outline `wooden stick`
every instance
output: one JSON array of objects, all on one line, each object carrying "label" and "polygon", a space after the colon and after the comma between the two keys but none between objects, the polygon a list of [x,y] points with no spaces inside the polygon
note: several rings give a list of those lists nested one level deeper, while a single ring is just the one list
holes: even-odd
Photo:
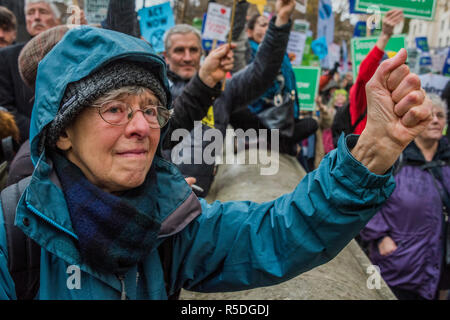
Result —
[{"label": "wooden stick", "polygon": [[[234,24],[236,7],[237,1],[238,0],[233,0],[233,4],[232,11],[230,27],[230,31],[228,35],[228,45],[231,45],[232,39],[232,32]],[[225,76],[222,85],[222,91],[224,91],[226,87],[226,74]]]}]

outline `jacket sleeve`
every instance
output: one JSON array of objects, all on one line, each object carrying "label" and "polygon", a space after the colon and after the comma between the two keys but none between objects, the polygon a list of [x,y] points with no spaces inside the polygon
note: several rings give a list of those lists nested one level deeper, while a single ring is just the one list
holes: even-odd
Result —
[{"label": "jacket sleeve", "polygon": [[188,83],[183,90],[182,94],[175,99],[173,103],[173,113],[170,119],[168,128],[163,141],[163,150],[170,149],[180,142],[178,141],[171,141],[172,132],[177,129],[186,129],[189,133],[194,127],[194,121],[201,121],[207,114],[208,110],[212,105],[214,101],[221,93],[220,84],[218,84],[213,89],[204,84],[197,73]]},{"label": "jacket sleeve", "polygon": [[[350,108],[349,106],[352,126],[356,122],[359,117],[363,114],[367,107],[366,94],[365,88],[367,83],[368,83],[376,71],[384,54],[384,51],[380,50],[376,45],[370,52],[367,57],[363,60],[359,68],[358,75],[356,80],[350,91]],[[354,134],[360,134],[365,127],[366,123],[366,119],[362,120],[355,129]]]},{"label": "jacket sleeve", "polygon": [[127,0],[129,1],[117,0],[110,0],[108,7],[107,17],[102,23],[102,28],[120,32],[136,37],[140,37],[138,26],[138,22],[136,14],[136,5],[135,1]]},{"label": "jacket sleeve", "polygon": [[14,283],[8,269],[7,251],[6,238],[6,232],[3,217],[3,213],[1,208],[1,201],[0,204],[0,300],[16,300],[16,296]]},{"label": "jacket sleeve", "polygon": [[220,99],[227,99],[225,105],[229,108],[228,113],[234,108],[246,106],[261,96],[265,91],[271,87],[281,67],[285,55],[292,22],[279,27],[275,26],[275,16],[270,22],[267,32],[253,62],[249,64],[246,68],[235,74],[227,83],[226,88]]},{"label": "jacket sleeve", "polygon": [[207,204],[203,201],[203,213],[186,228],[172,239],[174,250],[171,287],[174,291],[182,287],[191,291],[210,292],[243,290],[263,286],[273,285],[287,280],[331,260],[356,236],[394,190],[395,183],[391,173],[381,176],[375,175],[353,158],[348,148],[352,148],[349,137],[340,139],[338,150],[334,150],[324,158],[318,169],[308,174],[291,194],[287,194],[273,201],[260,204],[249,202],[232,202]]}]

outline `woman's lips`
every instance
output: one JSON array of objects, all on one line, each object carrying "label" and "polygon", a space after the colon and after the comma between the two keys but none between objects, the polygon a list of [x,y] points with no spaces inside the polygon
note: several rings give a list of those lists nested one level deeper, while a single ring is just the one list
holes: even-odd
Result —
[{"label": "woman's lips", "polygon": [[117,155],[127,157],[136,157],[147,156],[145,155],[149,152],[146,150],[130,150],[128,151],[118,152]]}]

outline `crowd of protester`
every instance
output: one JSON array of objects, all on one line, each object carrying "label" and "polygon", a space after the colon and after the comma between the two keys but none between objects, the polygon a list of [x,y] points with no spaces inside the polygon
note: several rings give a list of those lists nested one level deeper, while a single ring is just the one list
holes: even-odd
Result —
[{"label": "crowd of protester", "polygon": [[[164,54],[155,54],[149,44],[141,39],[134,1],[110,1],[107,17],[100,25],[78,28],[72,23],[88,24],[84,16],[63,18],[63,13],[49,0],[25,0],[26,28],[32,40],[15,44],[17,21],[12,11],[0,6],[0,89],[1,187],[18,186],[27,178],[27,199],[17,200],[18,227],[41,248],[40,277],[27,291],[18,285],[23,274],[17,273],[7,262],[6,233],[0,229],[0,298],[81,299],[166,299],[178,296],[180,288],[202,291],[240,290],[275,284],[330,260],[355,237],[399,299],[446,299],[450,285],[449,239],[447,206],[450,177],[450,145],[442,133],[447,122],[449,85],[441,97],[425,94],[416,75],[407,69],[405,50],[390,60],[384,51],[396,25],[404,19],[401,10],[387,12],[377,43],[361,64],[357,77],[339,72],[339,63],[321,75],[316,112],[302,112],[289,54],[286,50],[292,25],[293,0],[279,0],[272,18],[257,14],[245,20],[249,4],[242,0],[238,4],[232,42],[204,54],[200,31],[187,24],[176,25],[164,35]],[[216,163],[194,160],[194,155],[210,148],[215,141],[198,140],[197,131],[219,130],[224,136],[228,126],[238,129],[280,129],[279,152],[296,158],[309,174],[290,195],[262,204],[236,202],[208,204],[202,199],[207,196],[215,177]],[[95,290],[75,292],[57,284],[70,264],[80,265]],[[131,155],[142,153],[142,158],[115,163],[109,153],[133,147]],[[179,141],[170,139],[177,128],[191,132]],[[274,230],[271,222],[259,219],[263,213],[279,223]],[[40,218],[30,216],[30,207]],[[8,223],[0,216],[0,227]],[[158,213],[146,213],[146,206]],[[61,246],[51,239],[60,237]],[[262,247],[273,248],[261,254]]]}]

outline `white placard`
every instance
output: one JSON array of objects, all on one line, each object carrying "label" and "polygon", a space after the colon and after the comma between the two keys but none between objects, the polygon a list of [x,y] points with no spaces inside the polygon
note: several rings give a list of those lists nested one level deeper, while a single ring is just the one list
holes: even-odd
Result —
[{"label": "white placard", "polygon": [[207,16],[204,31],[202,35],[203,39],[216,40],[226,42],[226,37],[230,29],[231,8],[215,3],[210,3],[208,7]]}]

